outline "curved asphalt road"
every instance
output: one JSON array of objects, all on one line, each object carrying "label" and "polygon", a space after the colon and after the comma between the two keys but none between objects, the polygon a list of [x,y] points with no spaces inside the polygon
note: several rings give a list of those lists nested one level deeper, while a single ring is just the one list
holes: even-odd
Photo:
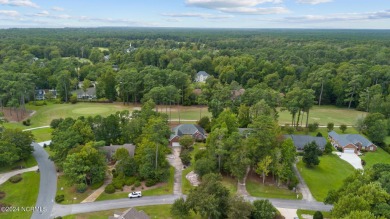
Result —
[{"label": "curved asphalt road", "polygon": [[53,208],[56,191],[57,181],[57,175],[55,167],[53,162],[49,158],[48,160],[48,155],[46,151],[37,143],[33,142],[32,145],[34,149],[33,155],[37,161],[40,172],[40,184],[38,198],[35,206],[42,209],[40,210],[34,211],[31,218],[34,219],[49,219]]}]

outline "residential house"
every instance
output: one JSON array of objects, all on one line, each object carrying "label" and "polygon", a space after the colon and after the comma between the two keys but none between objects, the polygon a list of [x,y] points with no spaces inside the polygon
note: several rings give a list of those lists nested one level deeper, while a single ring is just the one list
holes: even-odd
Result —
[{"label": "residential house", "polygon": [[99,149],[104,152],[106,156],[106,160],[108,161],[112,161],[113,160],[113,156],[118,149],[120,148],[124,148],[128,151],[130,156],[133,157],[134,157],[135,150],[136,146],[132,144],[125,144],[123,145],[113,145],[100,147]]},{"label": "residential house", "polygon": [[195,82],[200,82],[205,83],[207,78],[210,76],[207,72],[203,71],[199,71],[196,75],[195,78]]},{"label": "residential house", "polygon": [[146,213],[142,211],[138,211],[134,208],[130,208],[124,212],[115,212],[113,216],[108,217],[108,219],[150,219],[150,218]]},{"label": "residential house", "polygon": [[373,144],[373,143],[363,136],[359,134],[342,134],[340,135],[335,132],[336,131],[333,131],[329,132],[328,137],[334,147],[338,148],[342,148],[344,153],[354,153],[358,154],[358,152],[363,150],[366,151],[376,151],[377,147],[377,146]]},{"label": "residential house", "polygon": [[169,139],[169,142],[170,146],[180,146],[180,144],[178,143],[181,137],[185,135],[189,135],[193,137],[195,141],[202,141],[206,139],[206,134],[204,130],[204,129],[197,125],[191,124],[182,124],[177,126],[172,129],[172,133]]},{"label": "residential house", "polygon": [[327,143],[326,139],[323,137],[317,137],[306,135],[294,135],[290,134],[292,135],[285,135],[283,136],[287,139],[288,138],[292,139],[297,151],[303,151],[304,147],[308,144],[314,141],[318,147],[321,151],[324,151],[326,143]]},{"label": "residential house", "polygon": [[57,93],[56,90],[42,89],[38,89],[36,90],[35,91],[35,100],[44,100],[48,98],[51,99],[55,99],[57,97]]}]

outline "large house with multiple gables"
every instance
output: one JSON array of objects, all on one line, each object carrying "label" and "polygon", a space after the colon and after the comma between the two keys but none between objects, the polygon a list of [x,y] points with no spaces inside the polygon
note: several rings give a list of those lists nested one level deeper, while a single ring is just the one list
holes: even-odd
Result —
[{"label": "large house with multiple gables", "polygon": [[318,137],[306,135],[296,135],[290,134],[292,135],[284,135],[285,139],[289,138],[292,139],[292,140],[297,151],[303,151],[304,147],[308,144],[314,141],[316,144],[319,150],[324,151],[326,143],[327,143],[326,139],[323,137]]},{"label": "large house with multiple gables", "polygon": [[169,139],[169,145],[172,146],[180,146],[179,143],[180,138],[185,135],[189,135],[193,137],[195,141],[202,141],[206,139],[206,134],[204,129],[197,125],[191,124],[182,124],[177,126],[172,129],[172,133]]},{"label": "large house with multiple gables", "polygon": [[333,146],[338,148],[342,148],[344,153],[353,153],[357,154],[359,150],[360,151],[376,151],[377,147],[377,146],[373,144],[373,143],[363,136],[359,134],[344,134],[340,135],[335,132],[336,131],[330,131],[328,135],[329,139]]}]

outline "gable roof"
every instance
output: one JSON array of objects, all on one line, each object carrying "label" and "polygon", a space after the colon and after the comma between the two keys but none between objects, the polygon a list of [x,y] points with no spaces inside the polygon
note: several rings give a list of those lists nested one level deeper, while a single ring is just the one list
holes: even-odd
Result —
[{"label": "gable roof", "polygon": [[319,149],[323,150],[325,147],[326,143],[326,139],[323,137],[317,137],[306,135],[284,135],[285,138],[290,138],[293,140],[294,146],[298,149],[303,149],[305,145],[306,145],[314,141],[317,145]]},{"label": "gable roof", "polygon": [[338,142],[339,145],[343,147],[344,147],[349,144],[352,144],[356,146],[357,143],[360,143],[363,147],[367,147],[368,146],[373,145],[373,143],[363,136],[359,134],[346,134],[340,135],[335,132],[336,131],[330,131],[328,135],[333,139]]},{"label": "gable roof", "polygon": [[184,135],[192,135],[196,133],[197,131],[203,135],[205,135],[205,133],[204,129],[197,125],[191,124],[182,124],[177,126],[172,129],[173,135],[172,133],[169,140],[171,140],[175,137],[178,136],[180,137]]},{"label": "gable roof", "polygon": [[111,158],[119,148],[125,148],[129,153],[131,157],[134,157],[135,148],[136,146],[132,144],[125,144],[123,145],[113,145],[100,147],[100,149],[104,151],[105,152],[107,157],[111,159]]},{"label": "gable roof", "polygon": [[204,76],[208,76],[210,75],[206,72],[204,71],[200,71],[195,75],[199,76],[203,75]]}]

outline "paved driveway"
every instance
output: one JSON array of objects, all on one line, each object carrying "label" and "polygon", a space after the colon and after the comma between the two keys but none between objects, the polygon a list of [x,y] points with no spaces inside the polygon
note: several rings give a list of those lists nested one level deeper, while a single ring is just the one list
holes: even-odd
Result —
[{"label": "paved driveway", "polygon": [[361,163],[361,160],[359,156],[353,153],[347,153],[335,152],[340,158],[346,161],[352,165],[355,169],[363,169],[363,167]]}]

